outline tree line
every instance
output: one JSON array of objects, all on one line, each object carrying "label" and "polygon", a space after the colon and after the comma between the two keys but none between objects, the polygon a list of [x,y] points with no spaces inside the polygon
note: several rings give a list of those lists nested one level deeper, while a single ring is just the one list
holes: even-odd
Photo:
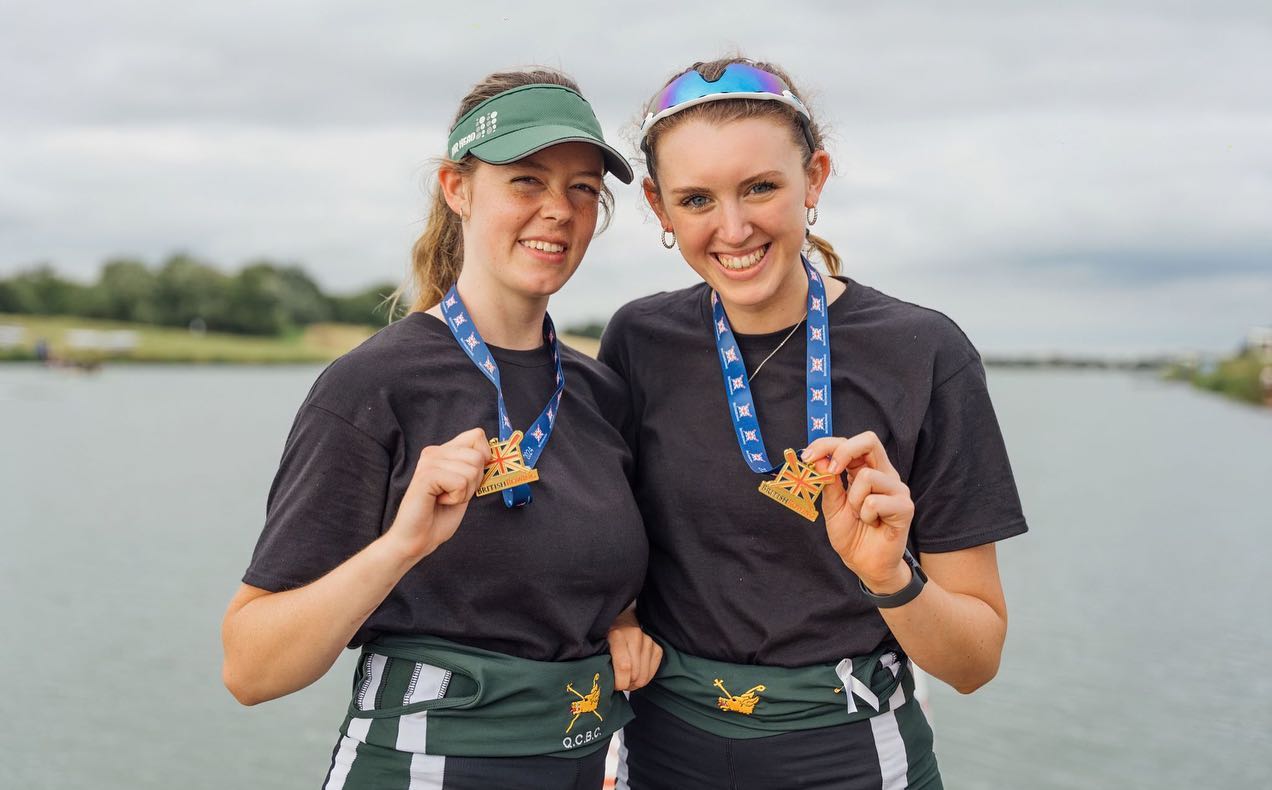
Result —
[{"label": "tree line", "polygon": [[329,321],[382,326],[388,322],[388,306],[383,301],[396,287],[391,283],[382,283],[350,295],[327,295],[300,266],[279,264],[265,260],[250,263],[231,275],[185,254],[176,254],[153,268],[136,259],[113,259],[104,264],[95,283],[85,285],[59,276],[50,265],[39,265],[0,280],[0,313],[77,316],[253,335],[281,335],[310,324]]}]

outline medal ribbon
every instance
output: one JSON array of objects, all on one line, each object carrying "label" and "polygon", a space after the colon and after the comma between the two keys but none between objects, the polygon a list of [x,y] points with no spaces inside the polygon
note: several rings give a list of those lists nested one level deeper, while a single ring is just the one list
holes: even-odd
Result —
[{"label": "medal ribbon", "polygon": [[[501,386],[499,368],[463,304],[456,289],[453,285],[439,305],[453,336],[472,362],[495,386],[498,398],[499,433],[501,441],[507,441],[514,430],[507,414]],[[534,468],[551,435],[565,385],[565,380],[559,354],[557,339],[550,316],[545,314],[543,325],[543,338],[550,348],[556,371],[556,390],[538,417],[525,432],[520,447],[527,467]],[[529,484],[523,484],[501,491],[507,508],[520,507],[530,503],[532,497]]]},{"label": "medal ribbon", "polygon": [[[714,290],[711,296],[715,335],[730,413],[743,458],[755,473],[770,474],[778,468],[768,460],[745,367],[723,307]],[[830,356],[827,304],[824,282],[808,261],[800,256],[809,280],[807,301],[806,352],[806,402],[807,440],[810,445],[814,439],[832,435]]]}]

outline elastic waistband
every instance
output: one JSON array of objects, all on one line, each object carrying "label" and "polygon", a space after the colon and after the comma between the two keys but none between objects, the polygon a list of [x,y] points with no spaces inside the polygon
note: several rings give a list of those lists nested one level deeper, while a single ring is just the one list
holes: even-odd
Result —
[{"label": "elastic waistband", "polygon": [[353,696],[342,732],[356,740],[404,752],[458,756],[528,756],[533,755],[584,756],[605,744],[610,736],[633,717],[625,695],[614,690],[614,675],[608,654],[575,661],[541,662],[461,645],[437,638],[392,636],[364,645],[355,679]]},{"label": "elastic waistband", "polygon": [[908,659],[896,649],[881,649],[867,656],[843,659],[839,663],[792,668],[728,663],[704,658],[678,651],[659,639],[664,651],[663,663],[650,685],[636,693],[692,725],[722,737],[749,738],[836,725],[866,719],[900,706],[913,697],[913,678]]}]

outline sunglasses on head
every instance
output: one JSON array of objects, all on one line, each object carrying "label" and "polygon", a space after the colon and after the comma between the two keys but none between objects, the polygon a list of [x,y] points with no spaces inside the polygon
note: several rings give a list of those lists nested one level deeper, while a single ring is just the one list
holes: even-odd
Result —
[{"label": "sunglasses on head", "polygon": [[816,150],[809,125],[811,116],[805,105],[788,87],[781,78],[749,62],[736,62],[728,65],[715,81],[709,81],[694,68],[675,78],[650,101],[640,132],[642,148],[649,131],[657,122],[687,108],[707,102],[731,99],[752,99],[777,101],[795,109],[800,117],[803,131],[810,150]]}]

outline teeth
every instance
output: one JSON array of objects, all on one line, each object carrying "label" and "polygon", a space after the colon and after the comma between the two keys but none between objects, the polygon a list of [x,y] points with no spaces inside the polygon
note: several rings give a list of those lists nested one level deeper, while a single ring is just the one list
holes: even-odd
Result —
[{"label": "teeth", "polygon": [[768,244],[745,256],[740,257],[730,256],[719,252],[716,256],[720,263],[727,268],[734,270],[738,270],[748,268],[758,263],[764,256],[768,248]]},{"label": "teeth", "polygon": [[526,240],[521,242],[525,246],[541,251],[552,253],[559,253],[565,251],[565,246],[560,244],[556,244],[544,241],[534,240]]}]

